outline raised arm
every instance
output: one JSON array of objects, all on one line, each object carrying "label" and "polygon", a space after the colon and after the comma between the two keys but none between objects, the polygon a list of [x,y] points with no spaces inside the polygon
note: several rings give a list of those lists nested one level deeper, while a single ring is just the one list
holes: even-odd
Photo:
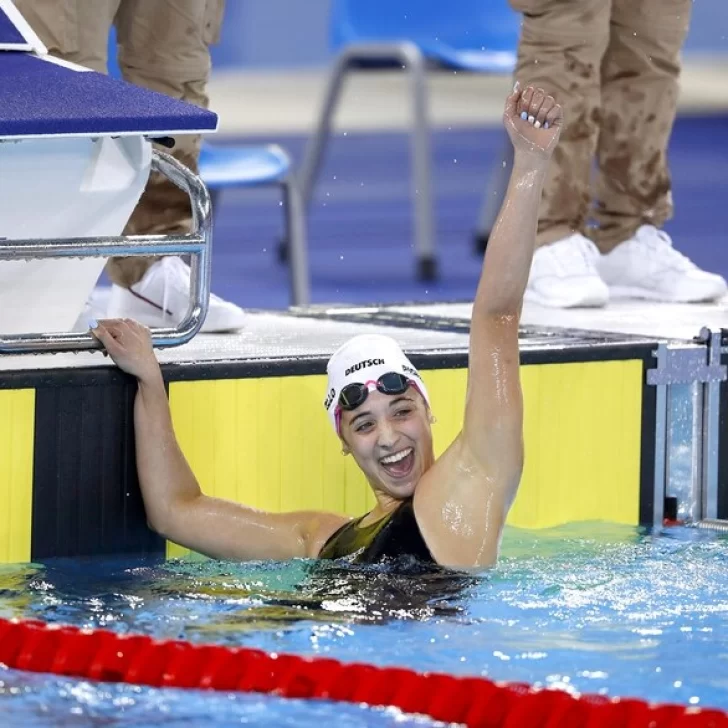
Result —
[{"label": "raised arm", "polygon": [[147,329],[136,322],[125,320],[108,320],[100,323],[93,331],[120,368],[137,377],[138,385],[134,413],[137,471],[149,526],[163,536],[185,547],[214,558],[246,560],[316,557],[327,536],[348,520],[338,515],[313,512],[300,512],[276,514],[256,510],[237,503],[204,495],[176,440],[164,384]]},{"label": "raised arm", "polygon": [[[549,159],[559,137],[563,114],[554,99],[539,89],[528,88],[523,92],[516,87],[505,103],[504,123],[515,149],[514,164],[506,196],[488,245],[474,302],[471,325],[468,381],[463,430],[451,447],[423,477],[415,494],[415,511],[423,534],[435,557],[445,565],[465,567],[485,567],[496,562],[503,526],[520,482],[523,464],[523,410],[519,371],[519,318],[534,251],[539,204]],[[525,110],[527,119],[520,118]]]},{"label": "raised arm", "polygon": [[[522,438],[523,414],[519,370],[519,319],[534,252],[540,199],[551,154],[558,141],[563,117],[561,109],[543,90],[530,87],[522,91],[517,87],[505,102],[504,123],[514,147],[514,164],[506,196],[488,243],[481,275],[474,302],[471,325],[468,385],[463,432],[463,439],[476,458],[506,491],[505,504],[509,507],[520,479],[523,457]],[[523,112],[534,121],[520,118]]]}]

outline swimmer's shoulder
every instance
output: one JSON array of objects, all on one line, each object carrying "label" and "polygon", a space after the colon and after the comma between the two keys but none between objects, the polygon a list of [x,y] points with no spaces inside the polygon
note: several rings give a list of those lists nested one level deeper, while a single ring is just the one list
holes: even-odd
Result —
[{"label": "swimmer's shoulder", "polygon": [[495,564],[506,510],[499,506],[497,479],[469,449],[464,439],[460,434],[419,481],[413,497],[413,511],[421,535],[436,562],[442,566],[477,572],[490,568]]},{"label": "swimmer's shoulder", "polygon": [[306,558],[317,558],[323,547],[335,533],[348,524],[352,522],[352,518],[338,514],[326,512],[317,512],[311,514],[306,537]]}]

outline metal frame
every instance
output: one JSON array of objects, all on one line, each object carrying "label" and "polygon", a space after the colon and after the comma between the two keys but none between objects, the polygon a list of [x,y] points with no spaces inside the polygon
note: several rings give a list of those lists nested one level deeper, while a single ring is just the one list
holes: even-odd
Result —
[{"label": "metal frame", "polygon": [[[307,306],[310,302],[310,279],[308,257],[307,226],[305,216],[305,207],[297,179],[290,171],[292,165],[289,154],[279,145],[269,145],[267,149],[273,149],[287,159],[289,171],[280,179],[245,185],[251,187],[278,186],[282,188],[285,229],[285,239],[290,249],[291,268],[290,273],[290,292],[292,304],[296,306]],[[213,213],[217,201],[225,188],[235,183],[214,185],[210,188],[213,204]]]},{"label": "metal frame", "polygon": [[[71,238],[52,241],[39,239],[0,241],[0,261],[77,257],[81,258],[123,256],[191,255],[190,302],[186,316],[176,328],[154,328],[151,333],[154,345],[159,348],[176,346],[189,342],[200,329],[208,310],[210,290],[212,229],[210,194],[202,180],[170,155],[153,149],[151,169],[160,173],[189,195],[192,209],[192,231],[187,235],[120,236],[92,238]],[[90,333],[53,332],[6,335],[0,334],[0,354],[49,353],[98,349],[102,346]]]},{"label": "metal frame", "polygon": [[344,80],[352,65],[361,61],[397,61],[409,75],[413,112],[413,125],[411,139],[413,170],[412,178],[413,212],[415,223],[415,248],[417,260],[417,274],[420,279],[433,281],[437,276],[437,264],[435,252],[434,213],[432,190],[430,137],[426,79],[428,62],[418,47],[410,42],[375,44],[354,44],[344,49],[336,59],[327,86],[323,106],[314,132],[308,143],[298,177],[302,200],[305,207],[309,207],[322,160],[325,144],[331,133],[331,123],[343,86]]},{"label": "metal frame", "polygon": [[310,280],[307,247],[307,236],[305,214],[305,208],[300,190],[297,181],[289,171],[284,179],[279,182],[283,192],[283,204],[285,221],[286,239],[289,243],[291,263],[290,270],[291,300],[294,306],[306,306],[310,304]]},{"label": "metal frame", "polygon": [[695,341],[703,347],[674,347],[661,342],[654,355],[657,360],[657,367],[647,371],[647,384],[656,387],[656,417],[654,479],[653,528],[662,528],[664,513],[664,501],[667,485],[667,466],[669,454],[668,440],[671,432],[669,418],[669,395],[671,385],[697,383],[702,386],[695,405],[700,408],[702,426],[700,430],[700,467],[696,468],[697,482],[693,484],[696,494],[693,500],[700,505],[700,513],[693,516],[700,520],[717,518],[720,405],[719,389],[720,383],[728,379],[728,367],[721,365],[721,334],[704,327]]},{"label": "metal frame", "polygon": [[720,381],[726,381],[726,366],[721,366],[721,350],[722,337],[721,332],[713,332],[706,328],[702,328],[700,337],[708,346],[708,367],[722,373],[722,378],[713,378],[706,383],[703,404],[703,426],[702,473],[703,480],[702,497],[702,519],[718,519],[718,480],[720,432]]}]

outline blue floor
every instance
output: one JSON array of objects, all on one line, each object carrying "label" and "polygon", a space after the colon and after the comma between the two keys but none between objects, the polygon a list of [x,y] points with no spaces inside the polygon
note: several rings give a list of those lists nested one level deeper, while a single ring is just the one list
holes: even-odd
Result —
[{"label": "blue floor", "polygon": [[[502,137],[497,128],[436,131],[433,141],[435,197],[440,278],[435,284],[420,283],[414,278],[409,176],[409,147],[406,135],[399,133],[349,134],[332,139],[309,220],[309,237],[312,298],[313,303],[344,302],[442,301],[472,298],[481,264],[472,251],[471,238],[488,175],[498,153]],[[677,247],[702,267],[728,275],[728,116],[683,117],[676,122],[669,153],[676,211],[674,219],[666,226]],[[281,233],[279,199],[275,191],[228,189],[219,202],[215,229],[213,263],[213,292],[248,308],[282,309],[290,303],[287,269],[276,261],[275,248]],[[297,136],[265,139],[283,145],[298,162],[306,139]]]}]

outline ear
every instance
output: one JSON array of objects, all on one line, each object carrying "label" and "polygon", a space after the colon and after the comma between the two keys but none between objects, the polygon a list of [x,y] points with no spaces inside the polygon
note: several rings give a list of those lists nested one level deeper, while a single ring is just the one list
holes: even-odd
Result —
[{"label": "ear", "polygon": [[340,439],[342,447],[341,452],[343,456],[346,456],[352,453],[349,447],[342,436]]},{"label": "ear", "polygon": [[428,417],[430,424],[434,424],[437,422],[437,418],[435,417],[431,411],[428,411]]}]

